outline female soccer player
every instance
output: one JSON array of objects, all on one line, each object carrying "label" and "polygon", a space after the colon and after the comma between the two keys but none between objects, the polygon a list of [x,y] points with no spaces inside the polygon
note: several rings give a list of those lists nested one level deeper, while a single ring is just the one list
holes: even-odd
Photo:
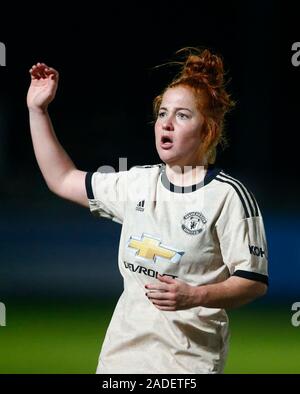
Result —
[{"label": "female soccer player", "polygon": [[129,170],[114,173],[88,172],[78,170],[57,139],[48,114],[48,106],[55,96],[59,76],[56,70],[40,62],[30,68],[31,82],[27,98],[34,151],[41,171],[50,190],[59,196],[90,208],[95,216],[110,218],[122,224],[118,258],[119,268],[124,280],[124,290],[117,304],[102,346],[97,373],[222,373],[228,349],[228,320],[225,310],[243,305],[265,294],[268,282],[267,269],[267,247],[262,216],[253,194],[239,181],[215,166],[216,148],[223,137],[224,116],[234,105],[225,88],[222,58],[208,50],[189,48],[180,52],[185,55],[181,65],[181,71],[159,96],[154,99],[155,129],[155,141],[161,164],[137,166]]}]

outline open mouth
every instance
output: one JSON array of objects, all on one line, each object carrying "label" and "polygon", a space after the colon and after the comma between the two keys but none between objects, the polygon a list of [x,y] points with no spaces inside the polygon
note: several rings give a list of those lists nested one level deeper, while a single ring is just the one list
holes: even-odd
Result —
[{"label": "open mouth", "polygon": [[164,149],[170,149],[173,145],[173,139],[171,137],[167,136],[166,137],[165,135],[161,137],[161,147]]}]

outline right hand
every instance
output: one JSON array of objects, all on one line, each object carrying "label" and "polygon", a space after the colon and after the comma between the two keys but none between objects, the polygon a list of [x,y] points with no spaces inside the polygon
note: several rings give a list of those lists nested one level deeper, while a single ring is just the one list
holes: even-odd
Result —
[{"label": "right hand", "polygon": [[29,72],[31,76],[31,83],[27,95],[27,104],[28,108],[32,110],[45,111],[47,108],[50,102],[54,99],[56,92],[58,84],[59,75],[57,71],[43,63],[38,63],[35,65],[33,65]]}]

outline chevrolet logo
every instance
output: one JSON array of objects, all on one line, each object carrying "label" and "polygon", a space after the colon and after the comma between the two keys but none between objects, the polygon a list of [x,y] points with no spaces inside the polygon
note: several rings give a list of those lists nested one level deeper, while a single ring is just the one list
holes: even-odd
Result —
[{"label": "chevrolet logo", "polygon": [[131,236],[128,243],[128,247],[135,250],[135,255],[148,260],[157,261],[157,258],[162,258],[170,261],[175,263],[179,262],[184,252],[171,247],[166,245],[161,244],[161,240],[147,234],[143,234],[141,238]]}]

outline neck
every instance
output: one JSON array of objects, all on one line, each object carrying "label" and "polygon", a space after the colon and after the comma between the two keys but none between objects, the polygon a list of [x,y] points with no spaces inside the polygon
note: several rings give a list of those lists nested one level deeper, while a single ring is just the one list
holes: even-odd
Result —
[{"label": "neck", "polygon": [[200,183],[202,181],[203,181],[207,171],[208,166],[203,164],[199,165],[187,166],[182,167],[177,165],[173,166],[166,164],[166,174],[170,182],[178,186],[189,186]]}]

